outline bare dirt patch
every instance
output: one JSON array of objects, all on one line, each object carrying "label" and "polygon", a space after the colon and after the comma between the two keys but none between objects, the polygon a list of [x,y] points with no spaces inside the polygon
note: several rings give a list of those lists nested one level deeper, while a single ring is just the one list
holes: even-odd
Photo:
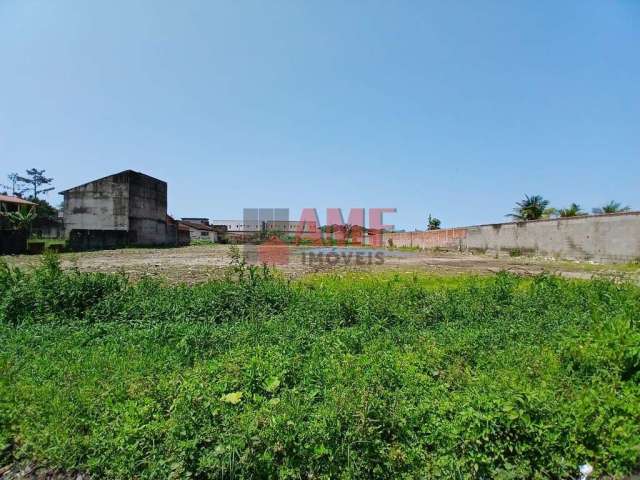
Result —
[{"label": "bare dirt patch", "polygon": [[[590,278],[595,275],[619,276],[636,280],[640,277],[640,266],[622,265],[598,265],[585,262],[572,262],[526,257],[502,257],[454,252],[405,251],[397,250],[376,250],[352,247],[326,248],[298,247],[280,247],[288,252],[288,264],[277,266],[287,277],[296,277],[309,273],[336,271],[373,271],[428,272],[440,274],[488,274],[506,270],[525,275],[548,272],[576,278]],[[76,253],[65,253],[60,255],[62,268],[93,272],[121,272],[135,280],[147,276],[160,277],[172,282],[191,283],[219,278],[231,262],[228,245],[199,245],[179,248],[145,249],[126,249]],[[39,256],[20,255],[0,257],[10,265],[25,268],[31,268],[40,262]],[[374,253],[383,252],[383,262],[369,255],[369,251]]]}]

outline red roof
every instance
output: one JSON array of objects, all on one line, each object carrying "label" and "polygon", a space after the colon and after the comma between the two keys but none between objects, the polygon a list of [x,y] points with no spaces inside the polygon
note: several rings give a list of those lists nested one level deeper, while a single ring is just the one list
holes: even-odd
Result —
[{"label": "red roof", "polygon": [[211,226],[200,223],[181,220],[180,219],[179,223],[188,227],[193,228],[199,230],[209,231],[213,231],[213,229]]},{"label": "red roof", "polygon": [[35,203],[26,200],[15,196],[4,195],[0,195],[0,202],[27,205],[35,205]]}]

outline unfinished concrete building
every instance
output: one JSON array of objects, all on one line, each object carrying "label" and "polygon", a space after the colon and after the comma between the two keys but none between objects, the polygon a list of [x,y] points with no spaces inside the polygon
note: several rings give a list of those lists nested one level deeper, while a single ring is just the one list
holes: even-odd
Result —
[{"label": "unfinished concrete building", "polygon": [[129,245],[142,246],[175,245],[177,241],[177,223],[167,216],[167,183],[130,169],[59,192],[64,196],[64,221],[65,229],[71,248],[78,250],[108,248],[112,248]]}]

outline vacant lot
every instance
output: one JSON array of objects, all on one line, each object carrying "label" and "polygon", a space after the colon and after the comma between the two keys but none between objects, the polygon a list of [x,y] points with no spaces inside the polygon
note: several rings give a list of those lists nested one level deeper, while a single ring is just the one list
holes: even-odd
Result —
[{"label": "vacant lot", "polygon": [[[326,255],[332,248],[293,248],[282,247],[289,264],[278,266],[288,277],[296,277],[309,272],[344,271],[348,270],[365,271],[424,272],[442,274],[458,274],[463,273],[486,274],[506,270],[521,274],[535,274],[550,272],[573,278],[589,278],[594,275],[615,276],[624,276],[637,281],[640,274],[640,265],[594,265],[587,262],[561,262],[537,258],[503,256],[498,258],[488,255],[475,255],[450,252],[429,252],[394,250],[384,250],[383,264],[373,261],[369,264],[367,255],[368,249],[344,248],[334,249],[340,259],[332,265],[326,261]],[[174,282],[194,283],[220,277],[231,260],[228,246],[218,245],[205,245],[179,248],[155,249],[127,249],[71,254],[62,254],[60,258],[64,269],[76,268],[84,272],[123,272],[134,280],[148,275],[160,276]],[[39,263],[39,256],[16,256],[12,257],[1,257],[11,265],[29,268]],[[359,266],[354,255],[359,251],[363,253],[364,264]],[[321,262],[311,257],[310,253],[323,254],[325,261]]]},{"label": "vacant lot", "polygon": [[118,274],[63,272],[50,257],[43,266],[27,274],[0,267],[0,460],[4,463],[36,462],[38,466],[91,474],[96,478],[576,478],[578,464],[590,461],[598,474],[625,475],[635,470],[640,458],[640,289],[630,284],[502,274],[481,277],[359,273],[311,276],[292,282],[236,264],[225,279],[187,286],[149,280],[130,282]]}]

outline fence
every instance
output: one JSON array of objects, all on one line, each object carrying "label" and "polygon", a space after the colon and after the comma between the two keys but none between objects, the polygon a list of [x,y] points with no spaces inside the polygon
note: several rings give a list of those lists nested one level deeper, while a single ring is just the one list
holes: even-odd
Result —
[{"label": "fence", "polygon": [[384,246],[431,248],[440,248],[452,250],[490,252],[498,255],[519,253],[540,255],[563,259],[590,260],[601,262],[627,262],[640,260],[640,212],[625,212],[615,214],[582,216],[524,222],[517,222],[483,225],[423,232],[391,233],[384,233]]},{"label": "fence", "polygon": [[0,254],[4,255],[7,254],[18,254],[26,252],[27,246],[27,240],[28,236],[26,231],[22,230],[0,230]]}]

